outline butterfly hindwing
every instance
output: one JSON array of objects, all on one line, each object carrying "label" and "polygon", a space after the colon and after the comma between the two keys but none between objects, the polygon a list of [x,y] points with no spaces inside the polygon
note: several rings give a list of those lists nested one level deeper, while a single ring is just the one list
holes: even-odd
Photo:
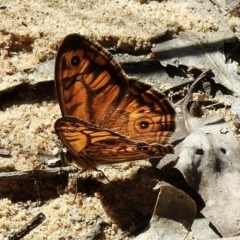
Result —
[{"label": "butterfly hindwing", "polygon": [[144,140],[149,143],[157,142],[162,144],[167,142],[175,129],[175,112],[169,101],[165,95],[154,89],[151,85],[147,84],[135,79],[129,79],[129,89],[128,93],[118,107],[114,113],[111,117],[106,119],[103,126],[117,132],[125,135],[132,139],[140,141],[144,135]]},{"label": "butterfly hindwing", "polygon": [[88,160],[95,166],[103,164],[110,164],[128,161],[145,159],[152,157],[163,156],[168,153],[173,153],[173,149],[171,145],[150,144],[143,142],[133,141],[124,136],[114,132],[108,129],[102,128],[96,125],[86,122],[74,117],[63,117],[57,120],[55,124],[55,129],[58,136],[64,145],[67,149],[74,157],[78,163],[77,165],[81,166],[81,162],[83,159]]}]

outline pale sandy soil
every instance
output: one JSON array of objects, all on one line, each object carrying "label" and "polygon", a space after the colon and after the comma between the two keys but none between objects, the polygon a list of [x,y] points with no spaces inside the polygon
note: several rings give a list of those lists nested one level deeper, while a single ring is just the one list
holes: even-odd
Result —
[{"label": "pale sandy soil", "polygon": [[[217,31],[219,27],[218,22],[211,14],[203,16],[188,4],[176,1],[153,1],[148,4],[141,4],[137,1],[92,1],[16,1],[8,2],[0,0],[0,87],[1,91],[22,82],[34,82],[53,79],[53,73],[47,76],[29,79],[27,75],[22,74],[18,75],[14,74],[54,58],[58,47],[63,37],[70,33],[80,33],[95,39],[105,46],[110,47],[123,51],[149,50],[155,39],[168,29],[176,33],[187,30],[198,31]],[[0,239],[5,239],[11,233],[30,221],[37,214],[42,212],[46,215],[46,219],[42,224],[31,231],[24,239],[70,239],[88,234],[100,223],[105,222],[101,239],[119,239],[126,230],[136,234],[150,218],[157,194],[153,189],[159,178],[154,170],[143,168],[140,175],[138,171],[140,164],[126,163],[118,169],[103,168],[105,174],[113,181],[123,186],[116,186],[110,183],[98,173],[83,174],[78,186],[79,190],[74,203],[75,189],[75,175],[68,180],[60,176],[51,179],[36,181],[30,179],[18,181],[0,181]],[[0,118],[0,145],[12,151],[10,158],[0,157],[0,172],[33,170],[41,161],[42,157],[39,152],[52,156],[60,152],[60,144],[54,132],[54,123],[60,116],[60,111],[53,89],[50,93],[49,98],[39,97],[37,93],[32,90],[27,91],[23,88],[15,95],[9,95],[9,99],[2,99]],[[230,25],[233,29],[239,24],[236,18],[228,18]],[[148,161],[141,165],[151,166]]]}]

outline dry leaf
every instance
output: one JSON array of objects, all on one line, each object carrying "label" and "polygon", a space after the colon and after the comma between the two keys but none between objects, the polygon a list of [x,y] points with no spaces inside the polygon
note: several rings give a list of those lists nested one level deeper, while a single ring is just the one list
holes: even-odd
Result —
[{"label": "dry leaf", "polygon": [[196,207],[194,202],[187,194],[180,190],[170,185],[165,183],[161,183],[160,187],[160,191],[158,197],[155,207],[154,212],[149,225],[145,232],[136,237],[135,240],[143,240],[148,239],[174,240],[176,239],[181,240],[193,239],[191,235],[190,229],[195,217],[196,213]]},{"label": "dry leaf", "polygon": [[175,167],[181,171],[187,181],[201,196],[205,203],[205,206],[202,212],[206,218],[208,218],[222,235],[223,236],[228,236],[239,232],[238,220],[240,215],[240,193],[239,189],[240,175],[240,170],[239,153],[240,145],[238,140],[230,130],[228,124],[222,121],[218,123],[207,125],[193,132],[182,142],[178,162]]},{"label": "dry leaf", "polygon": [[175,39],[158,44],[153,48],[152,47],[152,52],[156,55],[159,60],[164,66],[171,65],[176,66],[183,65],[189,68],[192,67],[196,67],[199,69],[211,69],[217,78],[218,81],[229,89],[233,91],[240,92],[240,77],[237,71],[238,67],[238,62],[235,61],[231,62],[226,62],[225,55],[220,51],[223,49],[226,42],[236,42],[236,37],[231,29],[225,28],[222,32],[193,33],[186,32],[182,33]]}]

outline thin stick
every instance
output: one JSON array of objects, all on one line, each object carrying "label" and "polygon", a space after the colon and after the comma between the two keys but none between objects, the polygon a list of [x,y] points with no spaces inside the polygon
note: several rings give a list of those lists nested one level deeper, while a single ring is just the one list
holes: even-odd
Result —
[{"label": "thin stick", "polygon": [[0,181],[9,180],[14,180],[32,178],[37,178],[39,179],[48,177],[52,177],[61,174],[59,173],[64,174],[75,173],[79,171],[80,170],[74,167],[58,167],[56,168],[48,169],[29,171],[24,171],[6,172],[1,172],[0,175]]},{"label": "thin stick", "polygon": [[46,219],[46,217],[43,213],[39,213],[39,214],[32,218],[28,223],[23,226],[17,231],[9,235],[8,240],[17,240],[21,239],[28,234],[31,230],[35,228],[40,224]]}]

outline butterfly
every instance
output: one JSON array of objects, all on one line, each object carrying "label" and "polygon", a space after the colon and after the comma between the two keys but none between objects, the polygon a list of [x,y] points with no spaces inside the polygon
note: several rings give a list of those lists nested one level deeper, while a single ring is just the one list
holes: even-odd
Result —
[{"label": "butterfly", "polygon": [[58,51],[55,66],[55,85],[58,99],[62,115],[55,123],[55,131],[67,151],[63,154],[64,160],[69,164],[73,164],[84,169],[96,169],[98,165],[119,163],[127,161],[141,160],[153,157],[163,156],[169,153],[173,153],[173,148],[170,144],[165,144],[175,129],[175,110],[165,95],[152,87],[151,85],[144,83],[137,79],[128,77],[121,68],[120,64],[116,62],[111,54],[93,40],[78,34],[70,34],[63,41]]}]

